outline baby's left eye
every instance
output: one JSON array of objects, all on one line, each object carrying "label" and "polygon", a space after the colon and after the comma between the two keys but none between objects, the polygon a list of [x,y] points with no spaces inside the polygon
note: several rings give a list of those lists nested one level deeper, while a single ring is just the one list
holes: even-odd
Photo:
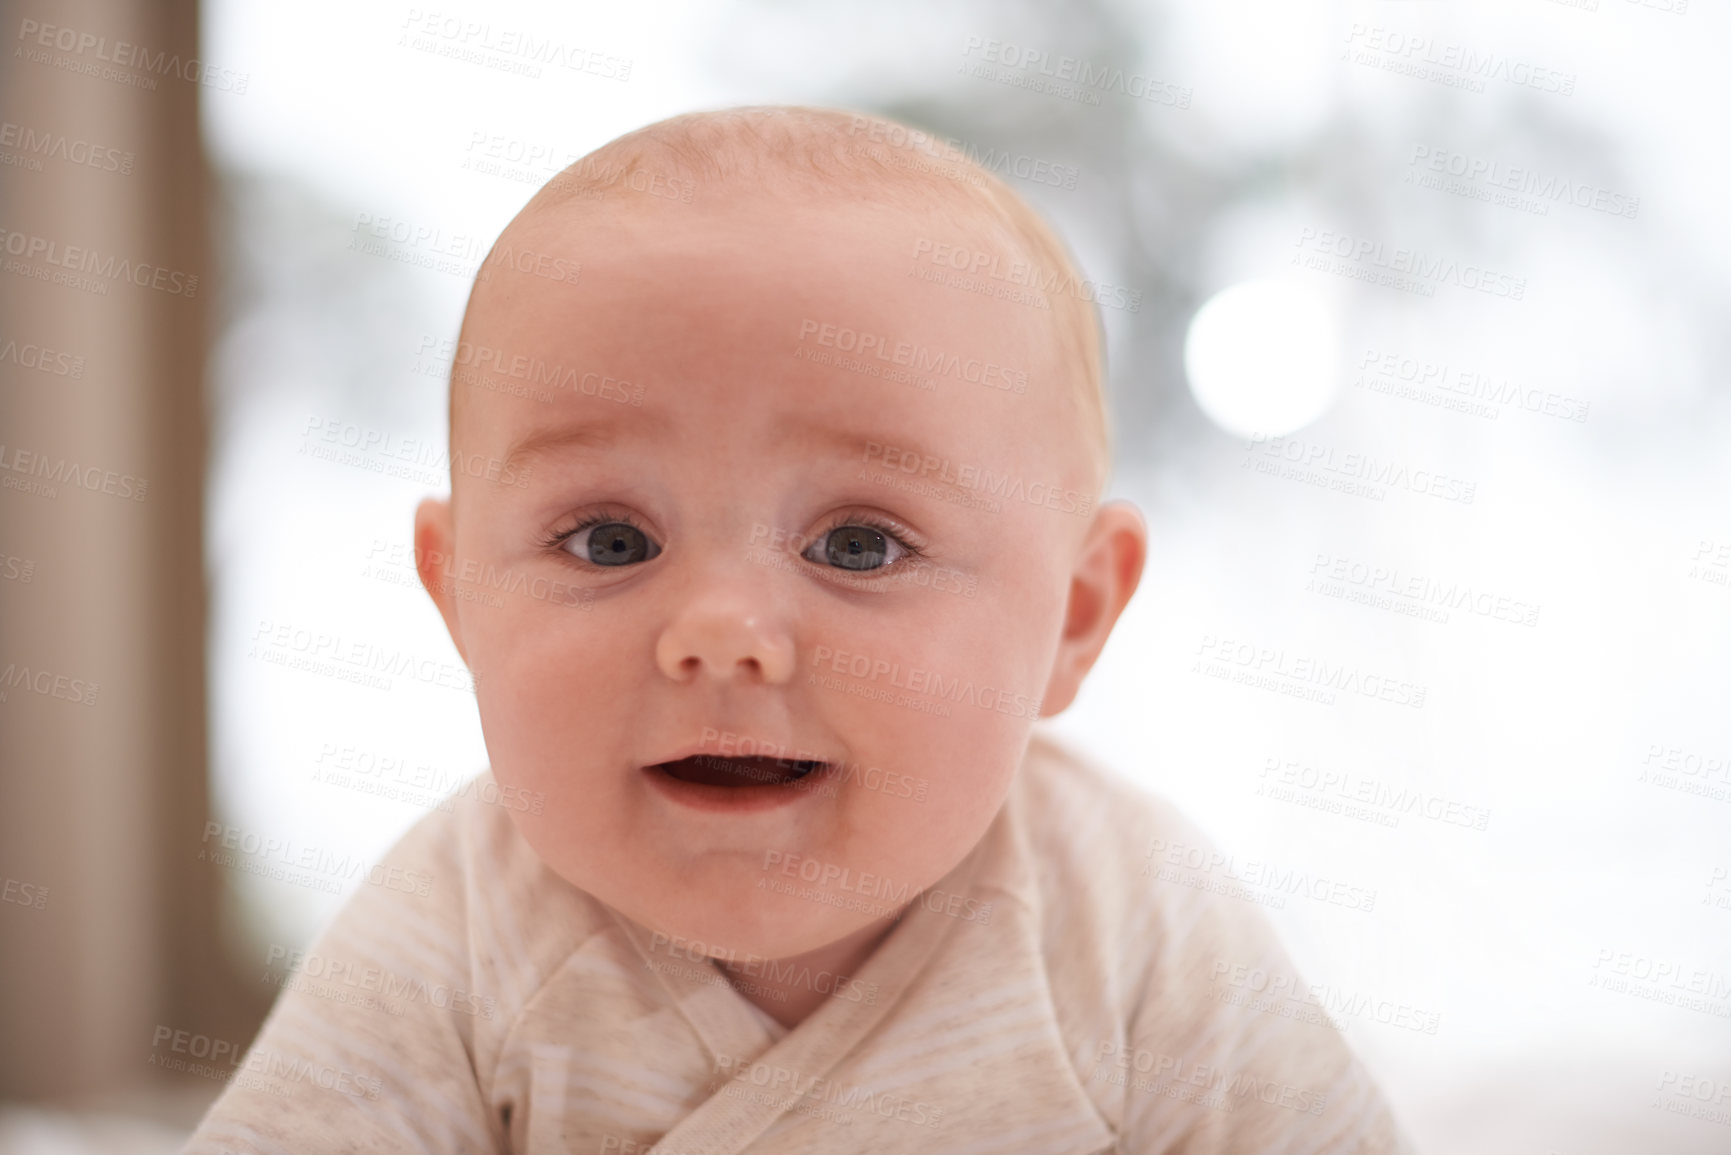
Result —
[{"label": "baby's left eye", "polygon": [[820,535],[802,555],[808,560],[854,571],[874,570],[898,560],[909,552],[902,544],[880,530],[865,525],[849,524],[833,528]]}]

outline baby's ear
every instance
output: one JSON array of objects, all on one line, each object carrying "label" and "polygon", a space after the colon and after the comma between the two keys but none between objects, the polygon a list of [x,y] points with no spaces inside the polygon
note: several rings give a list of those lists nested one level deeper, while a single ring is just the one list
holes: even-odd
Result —
[{"label": "baby's ear", "polygon": [[1080,684],[1097,659],[1119,617],[1139,583],[1147,553],[1147,527],[1140,511],[1128,501],[1112,501],[1099,506],[1084,538],[1071,578],[1059,644],[1048,686],[1042,700],[1041,716],[1051,716],[1067,708],[1080,688]]},{"label": "baby's ear", "polygon": [[415,564],[421,581],[440,612],[454,645],[466,664],[467,658],[458,618],[451,575],[454,571],[454,522],[449,499],[425,498],[417,507],[414,525]]}]

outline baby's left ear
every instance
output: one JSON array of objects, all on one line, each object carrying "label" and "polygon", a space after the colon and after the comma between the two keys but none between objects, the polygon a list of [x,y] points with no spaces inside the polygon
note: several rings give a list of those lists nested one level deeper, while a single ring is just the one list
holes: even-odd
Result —
[{"label": "baby's left ear", "polygon": [[1120,500],[1099,505],[1087,532],[1071,577],[1062,631],[1050,681],[1042,699],[1041,716],[1051,716],[1068,707],[1078,691],[1083,678],[1094,665],[1115,624],[1139,584],[1147,553],[1147,526],[1136,505]]},{"label": "baby's left ear", "polygon": [[447,575],[453,572],[454,526],[451,504],[448,499],[426,498],[416,508],[414,531],[415,562],[419,577],[438,609],[459,654],[467,665],[467,659],[452,586]]}]

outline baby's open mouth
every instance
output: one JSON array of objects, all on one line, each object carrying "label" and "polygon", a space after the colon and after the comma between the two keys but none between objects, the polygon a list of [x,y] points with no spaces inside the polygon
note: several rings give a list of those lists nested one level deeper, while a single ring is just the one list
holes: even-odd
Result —
[{"label": "baby's open mouth", "polygon": [[728,787],[786,785],[800,780],[825,766],[822,761],[790,760],[762,757],[727,757],[716,755],[696,755],[675,761],[656,764],[653,768],[680,780],[697,784]]}]

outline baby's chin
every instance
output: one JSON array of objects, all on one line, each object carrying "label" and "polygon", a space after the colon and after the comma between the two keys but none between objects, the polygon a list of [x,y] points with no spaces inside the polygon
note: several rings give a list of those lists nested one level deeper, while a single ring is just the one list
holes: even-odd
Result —
[{"label": "baby's chin", "polygon": [[779,887],[759,870],[753,878],[689,880],[671,878],[664,884],[653,882],[625,888],[603,881],[586,891],[649,931],[679,948],[683,958],[697,952],[724,960],[782,959],[815,951],[853,934],[888,912],[888,908],[856,911],[833,901],[849,897],[825,893],[814,898],[797,887]]}]

